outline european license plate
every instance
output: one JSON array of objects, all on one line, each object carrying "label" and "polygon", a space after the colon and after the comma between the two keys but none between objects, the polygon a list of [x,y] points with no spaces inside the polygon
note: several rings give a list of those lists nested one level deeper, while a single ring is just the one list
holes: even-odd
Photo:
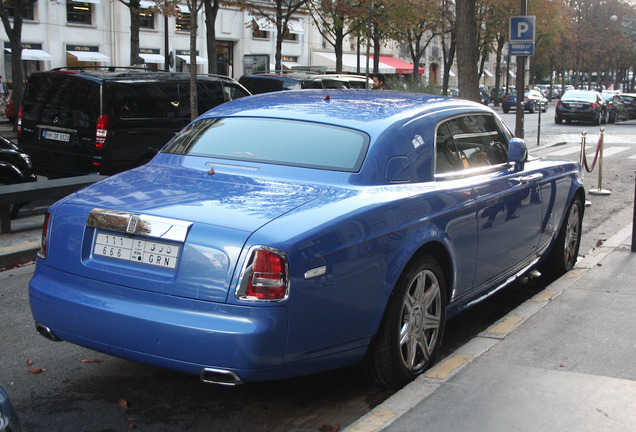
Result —
[{"label": "european license plate", "polygon": [[59,141],[65,142],[69,142],[70,140],[71,135],[68,133],[57,132],[55,131],[43,130],[42,135],[44,139]]},{"label": "european license plate", "polygon": [[141,263],[160,267],[173,269],[176,268],[180,250],[180,246],[173,244],[118,235],[114,235],[105,233],[98,233],[95,239],[93,254],[99,256]]}]

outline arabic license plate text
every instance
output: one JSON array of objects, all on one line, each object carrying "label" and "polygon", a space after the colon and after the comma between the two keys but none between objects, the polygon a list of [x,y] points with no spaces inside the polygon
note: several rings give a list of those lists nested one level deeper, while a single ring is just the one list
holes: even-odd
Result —
[{"label": "arabic license plate text", "polygon": [[121,260],[137,262],[160,267],[174,269],[177,263],[180,249],[179,245],[118,235],[102,233],[98,233],[95,239],[93,254],[97,255]]}]

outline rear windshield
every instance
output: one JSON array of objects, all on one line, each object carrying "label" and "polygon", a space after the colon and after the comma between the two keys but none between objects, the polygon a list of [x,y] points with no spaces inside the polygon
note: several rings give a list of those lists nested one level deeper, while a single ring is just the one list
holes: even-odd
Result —
[{"label": "rear windshield", "polygon": [[99,84],[72,74],[54,73],[43,73],[41,74],[33,74],[28,81],[23,98],[23,120],[39,122],[77,129],[94,128],[100,110],[99,95]]},{"label": "rear windshield", "polygon": [[358,172],[368,148],[368,136],[358,131],[342,127],[292,120],[253,118],[219,118],[196,121],[187,127],[164,148],[163,152],[168,153],[209,157],[240,161],[245,161],[347,172]]},{"label": "rear windshield", "polygon": [[562,97],[562,99],[577,99],[595,101],[596,99],[596,94],[592,92],[578,91],[567,91]]}]

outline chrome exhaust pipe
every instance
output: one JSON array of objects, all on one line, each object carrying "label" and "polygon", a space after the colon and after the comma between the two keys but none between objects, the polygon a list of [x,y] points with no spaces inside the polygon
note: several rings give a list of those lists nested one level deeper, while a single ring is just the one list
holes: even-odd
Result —
[{"label": "chrome exhaust pipe", "polygon": [[51,329],[44,325],[36,321],[35,325],[37,332],[46,338],[52,341],[62,341],[62,339],[58,338],[51,330]]},{"label": "chrome exhaust pipe", "polygon": [[205,383],[221,385],[226,386],[236,386],[243,383],[239,376],[235,372],[231,371],[211,368],[205,368],[201,370],[200,379]]}]

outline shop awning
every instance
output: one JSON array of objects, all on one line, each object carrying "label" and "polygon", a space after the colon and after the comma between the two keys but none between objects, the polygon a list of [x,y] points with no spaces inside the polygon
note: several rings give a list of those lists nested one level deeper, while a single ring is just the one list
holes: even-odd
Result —
[{"label": "shop awning", "polygon": [[291,70],[292,69],[301,67],[302,65],[296,62],[286,61],[282,61],[282,65],[283,67]]},{"label": "shop awning", "polygon": [[272,32],[276,32],[276,24],[264,17],[255,17],[251,15],[248,15],[248,21],[245,26],[252,26],[254,22],[258,27],[258,31]]},{"label": "shop awning", "polygon": [[485,69],[484,68],[483,74],[484,74],[488,77],[493,77],[493,75],[489,70]]},{"label": "shop awning", "polygon": [[110,58],[98,52],[90,51],[67,51],[67,53],[75,57],[78,61],[89,62],[100,62],[102,63],[111,61]]},{"label": "shop awning", "polygon": [[156,2],[155,2],[151,0],[140,0],[140,7],[143,9],[154,7],[157,5]]},{"label": "shop awning", "polygon": [[[42,50],[38,49],[22,49],[22,54],[21,56],[22,60],[43,61],[49,61],[53,59],[52,55]],[[5,51],[11,53],[11,48],[5,48]]]},{"label": "shop awning", "polygon": [[140,57],[144,59],[145,63],[160,64],[164,64],[165,62],[165,56],[158,54],[144,53],[140,53],[139,56]]},{"label": "shop awning", "polygon": [[289,33],[296,34],[303,34],[304,32],[301,22],[297,20],[291,20],[289,21],[288,22],[288,27]]},{"label": "shop awning", "polygon": [[449,76],[454,77],[457,75],[451,70],[449,70]]},{"label": "shop awning", "polygon": [[509,70],[508,72],[509,74],[512,78],[516,78],[516,74],[513,71]]},{"label": "shop awning", "polygon": [[71,1],[85,3],[100,4],[100,0],[73,0]]},{"label": "shop awning", "polygon": [[[382,68],[382,64],[386,65],[386,67],[390,67],[395,69],[395,72],[391,73],[404,74],[412,74],[414,69],[413,64],[407,62],[392,56],[379,56],[379,60]],[[424,74],[424,69],[419,66],[419,74]],[[370,57],[373,59],[373,56]]]},{"label": "shop awning", "polygon": [[[202,57],[198,56],[196,56],[196,63],[199,64],[208,64],[208,60]],[[187,63],[185,64],[190,64],[190,56],[188,55],[177,55],[175,56],[185,61]]]}]

